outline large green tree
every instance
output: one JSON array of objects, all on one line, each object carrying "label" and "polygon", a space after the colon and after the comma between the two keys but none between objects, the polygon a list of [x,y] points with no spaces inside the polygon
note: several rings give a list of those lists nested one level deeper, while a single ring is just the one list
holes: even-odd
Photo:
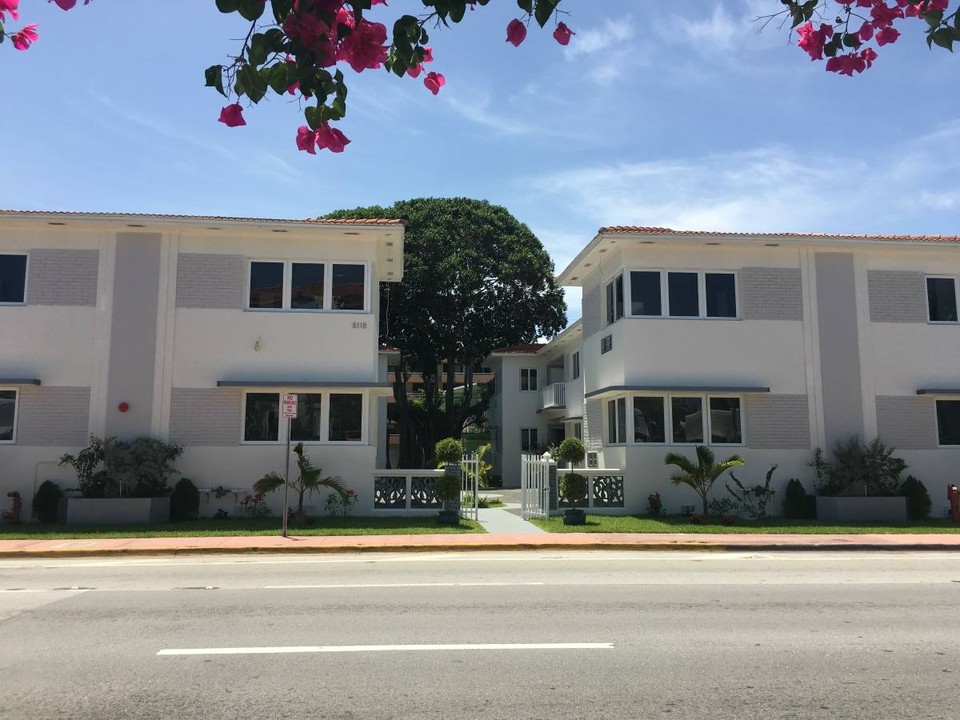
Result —
[{"label": "large green tree", "polygon": [[[474,383],[474,369],[496,348],[531,342],[557,334],[567,324],[562,290],[555,283],[553,262],[534,233],[502,207],[467,198],[424,198],[397,202],[389,207],[365,207],[331,213],[328,218],[388,218],[405,220],[404,278],[400,284],[381,284],[381,341],[397,348],[401,357],[394,374],[395,397],[401,430],[401,467],[421,467],[438,438],[461,436],[463,429],[483,416],[489,399]],[[423,373],[423,401],[407,397],[405,386],[412,371]],[[463,383],[456,381],[456,364],[464,365]]]}]

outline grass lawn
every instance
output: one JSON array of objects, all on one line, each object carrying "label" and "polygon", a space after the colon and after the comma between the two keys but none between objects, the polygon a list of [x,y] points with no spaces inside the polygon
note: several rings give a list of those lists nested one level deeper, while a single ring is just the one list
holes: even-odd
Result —
[{"label": "grass lawn", "polygon": [[[133,538],[158,537],[241,536],[276,535],[280,534],[281,520],[280,516],[254,519],[200,519],[192,521],[154,525],[119,526],[72,526],[49,524],[0,525],[0,539]],[[289,533],[296,536],[337,535],[444,534],[485,533],[480,524],[470,520],[461,519],[459,526],[439,525],[435,515],[421,517],[374,517],[318,518],[313,525],[298,527],[291,525]]]},{"label": "grass lawn", "polygon": [[884,533],[900,534],[913,533],[960,533],[960,525],[953,525],[949,519],[934,519],[903,524],[891,523],[821,523],[814,520],[798,520],[782,518],[768,518],[757,521],[739,518],[735,524],[724,524],[718,521],[701,524],[692,523],[689,518],[674,516],[652,518],[644,516],[601,516],[588,514],[584,526],[564,526],[561,514],[545,520],[535,519],[533,523],[550,532],[637,533],[722,533],[745,534],[863,534]]}]

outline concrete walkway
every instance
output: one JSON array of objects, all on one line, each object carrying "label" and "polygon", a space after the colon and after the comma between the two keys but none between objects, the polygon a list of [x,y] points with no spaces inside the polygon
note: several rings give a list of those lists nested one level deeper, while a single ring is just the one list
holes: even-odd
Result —
[{"label": "concrete walkway", "polygon": [[960,551],[960,534],[930,534],[914,535],[882,534],[860,535],[712,534],[525,533],[451,535],[447,534],[289,537],[269,536],[111,539],[31,540],[0,540],[0,558],[55,558],[107,556],[262,553],[318,553],[479,551],[558,550],[613,550],[630,551],[675,550],[755,551],[766,550],[915,550]]}]

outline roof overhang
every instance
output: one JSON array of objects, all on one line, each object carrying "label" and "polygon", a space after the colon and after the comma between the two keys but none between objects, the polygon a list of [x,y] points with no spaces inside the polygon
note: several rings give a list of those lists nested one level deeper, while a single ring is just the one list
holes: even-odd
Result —
[{"label": "roof overhang", "polygon": [[41,380],[36,378],[6,378],[0,377],[0,386],[41,386]]},{"label": "roof overhang", "polygon": [[769,393],[770,387],[754,386],[712,385],[688,385],[677,383],[666,383],[655,385],[624,385],[608,386],[586,393],[584,399],[591,399],[631,392],[692,393],[756,394]]},{"label": "roof overhang", "polygon": [[917,395],[930,395],[953,396],[960,396],[960,388],[919,388],[916,392]]},{"label": "roof overhang", "polygon": [[389,383],[381,383],[350,381],[317,381],[282,379],[272,380],[254,379],[235,379],[237,380],[217,380],[217,387],[234,388],[246,388],[255,389],[259,388],[296,390],[301,389],[359,390],[368,390],[378,394],[392,394],[393,386]]}]

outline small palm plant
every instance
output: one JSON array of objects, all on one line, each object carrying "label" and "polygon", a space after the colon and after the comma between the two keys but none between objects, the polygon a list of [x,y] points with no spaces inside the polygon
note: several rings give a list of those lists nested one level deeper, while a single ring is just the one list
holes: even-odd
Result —
[{"label": "small palm plant", "polygon": [[[298,494],[298,500],[297,509],[293,516],[298,520],[303,520],[307,517],[304,508],[304,497],[306,493],[312,494],[322,488],[327,488],[339,494],[345,502],[348,496],[348,490],[339,476],[323,477],[321,468],[314,466],[309,456],[305,454],[303,443],[299,442],[294,446],[293,451],[297,457],[298,477],[288,483],[289,487]],[[253,488],[255,492],[264,493],[276,491],[284,487],[285,480],[282,474],[272,471],[255,482]]]},{"label": "small palm plant", "polygon": [[684,455],[672,452],[667,454],[665,458],[665,464],[677,466],[678,470],[671,475],[671,482],[675,485],[688,485],[701,497],[704,517],[708,517],[708,494],[714,482],[725,472],[734,467],[745,465],[744,459],[738,455],[734,455],[721,462],[716,462],[714,454],[709,448],[702,446],[697,446],[695,450],[697,458],[696,464]]}]

